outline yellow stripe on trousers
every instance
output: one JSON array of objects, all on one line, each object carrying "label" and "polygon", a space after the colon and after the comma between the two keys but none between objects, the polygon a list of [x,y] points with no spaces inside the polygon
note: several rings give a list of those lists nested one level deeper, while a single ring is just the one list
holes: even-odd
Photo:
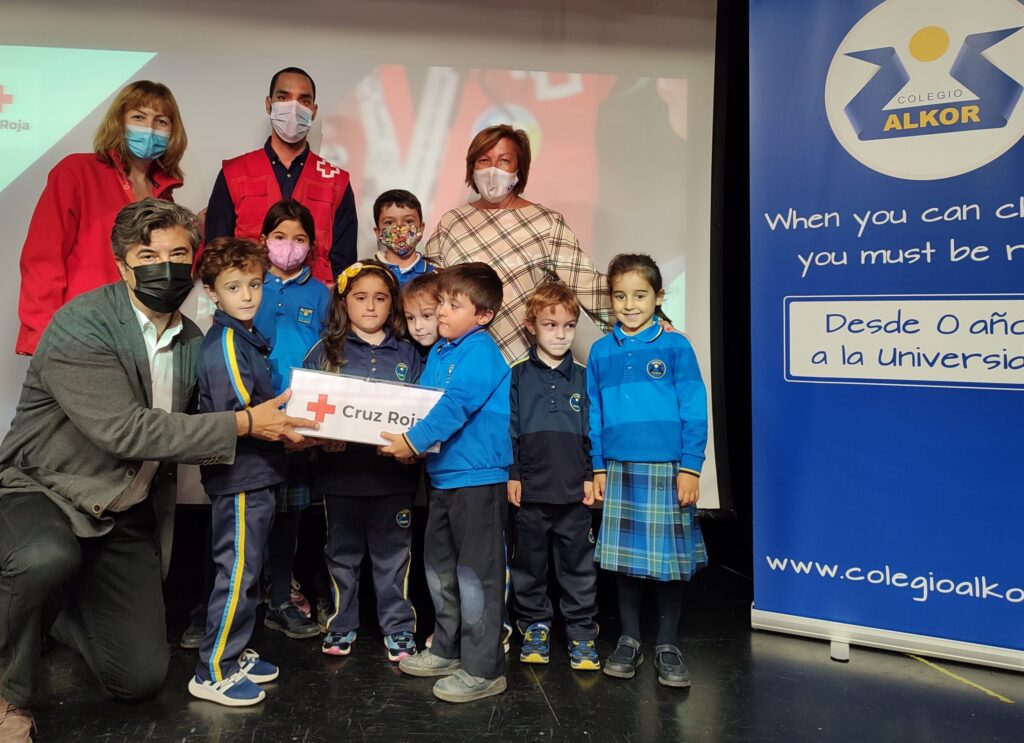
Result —
[{"label": "yellow stripe on trousers", "polygon": [[246,529],[245,525],[246,495],[242,491],[235,498],[235,553],[230,582],[229,594],[225,606],[210,662],[210,670],[212,679],[217,683],[223,680],[220,666],[227,640],[230,634],[241,589],[242,578],[244,571],[245,539]]}]

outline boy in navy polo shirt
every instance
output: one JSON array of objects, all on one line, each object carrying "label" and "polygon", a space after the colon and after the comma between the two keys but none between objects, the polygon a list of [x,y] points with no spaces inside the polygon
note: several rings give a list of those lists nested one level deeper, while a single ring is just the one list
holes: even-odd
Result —
[{"label": "boy in navy polo shirt", "polygon": [[378,241],[378,249],[375,258],[389,267],[401,287],[416,277],[434,272],[434,266],[415,250],[425,231],[421,204],[415,195],[406,190],[394,189],[382,193],[376,200],[373,207],[374,231]]},{"label": "boy in navy polo shirt", "polygon": [[580,312],[579,302],[572,290],[561,281],[542,284],[527,301],[525,325],[536,341],[525,357],[513,364],[511,382],[511,431],[514,461],[509,473],[508,500],[515,508],[516,538],[511,567],[517,625],[524,636],[520,657],[523,663],[548,663],[553,612],[547,585],[549,543],[553,543],[557,576],[562,589],[560,607],[566,626],[571,667],[576,670],[599,670],[600,663],[594,642],[597,635],[596,571],[590,508],[593,501],[585,366],[575,361],[571,349]]},{"label": "boy in navy polo shirt", "polygon": [[502,282],[493,269],[482,263],[465,263],[442,272],[439,281],[438,330],[441,338],[430,353],[420,383],[444,389],[444,394],[428,415],[405,434],[381,434],[390,443],[380,451],[398,458],[419,455],[439,443],[441,451],[427,456],[426,467],[431,483],[429,512],[424,547],[425,570],[436,612],[436,628],[430,649],[401,660],[400,670],[413,676],[443,676],[433,687],[434,696],[449,702],[467,702],[501,693],[506,687],[504,654],[501,641],[504,608],[505,566],[504,534],[508,472],[512,457],[509,435],[509,366],[487,330],[502,302]]},{"label": "boy in navy polo shirt", "polygon": [[[278,668],[246,648],[252,635],[258,596],[257,585],[267,540],[274,516],[277,486],[284,480],[285,456],[280,444],[240,438],[233,465],[215,464],[201,466],[202,483],[212,502],[212,541],[216,578],[207,609],[207,628],[199,649],[199,661],[188,687],[192,696],[230,706],[248,706],[262,701],[266,694],[257,684],[271,681],[278,677]],[[252,325],[261,301],[264,276],[268,264],[267,249],[247,240],[221,237],[208,244],[198,270],[206,291],[218,306],[212,326],[202,343],[197,371],[200,412],[241,411],[275,397],[268,361],[269,343]]]}]

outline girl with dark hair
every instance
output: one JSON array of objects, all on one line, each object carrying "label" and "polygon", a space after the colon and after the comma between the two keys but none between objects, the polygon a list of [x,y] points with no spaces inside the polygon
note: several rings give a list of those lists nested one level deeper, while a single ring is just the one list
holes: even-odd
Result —
[{"label": "girl with dark hair", "polygon": [[605,502],[594,558],[601,568],[615,573],[622,632],[614,652],[603,664],[604,673],[621,678],[632,678],[643,659],[640,640],[640,612],[644,585],[655,585],[659,619],[654,661],[661,685],[688,688],[691,677],[677,646],[682,596],[680,581],[689,579],[708,562],[696,510],[707,435],[706,392],[693,348],[684,334],[667,331],[655,318],[665,297],[660,270],[648,255],[617,255],[609,266],[608,279],[612,308],[617,322],[611,333],[598,340],[591,348],[587,371],[587,387],[590,406],[590,435],[595,498]]},{"label": "girl with dark hair", "polygon": [[[359,625],[359,577],[364,554],[370,550],[378,617],[389,661],[396,662],[417,652],[414,633],[416,616],[408,595],[408,576],[411,557],[411,511],[420,476],[419,462],[407,463],[378,455],[376,445],[323,441],[318,461],[313,465],[312,488],[314,495],[323,497],[328,532],[325,556],[331,580],[333,611],[327,618],[322,652],[329,655],[347,655],[355,642]],[[350,265],[339,276],[329,319],[321,341],[311,349],[305,360],[306,368],[385,381],[415,383],[421,371],[421,356],[412,343],[403,339],[405,328],[397,281],[386,265],[371,259]]]},{"label": "girl with dark hair", "polygon": [[[292,367],[301,367],[306,354],[319,339],[330,314],[330,290],[312,276],[311,263],[315,246],[315,225],[311,212],[297,200],[287,199],[275,203],[268,211],[263,221],[258,243],[267,247],[270,264],[264,283],[264,299],[254,320],[256,326],[271,343],[269,361],[276,395],[289,387]],[[308,452],[298,451],[288,454],[287,478],[279,491],[276,516],[269,540],[265,571],[269,582],[268,607],[264,620],[265,627],[283,632],[294,640],[318,637],[320,629],[310,617],[311,607],[292,577],[301,514],[310,504]]]}]

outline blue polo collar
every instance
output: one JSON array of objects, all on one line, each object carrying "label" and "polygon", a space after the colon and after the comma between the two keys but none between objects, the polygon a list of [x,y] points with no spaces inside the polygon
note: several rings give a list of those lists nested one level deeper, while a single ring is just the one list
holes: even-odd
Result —
[{"label": "blue polo collar", "polygon": [[383,340],[375,346],[366,341],[353,331],[350,331],[347,337],[347,341],[355,345],[359,345],[368,348],[382,348],[399,349],[399,341],[391,335],[390,331],[385,328],[385,336]]},{"label": "blue polo collar", "polygon": [[617,343],[621,346],[626,340],[632,340],[649,343],[654,341],[665,331],[656,317],[654,322],[650,327],[646,328],[638,333],[630,335],[623,331],[620,323],[616,323],[613,330],[613,334]]},{"label": "blue polo collar", "polygon": [[295,276],[289,279],[281,279],[268,270],[265,275],[265,284],[273,281],[281,283],[283,285],[292,285],[290,284],[305,285],[313,274],[309,266],[303,266],[299,273]]}]

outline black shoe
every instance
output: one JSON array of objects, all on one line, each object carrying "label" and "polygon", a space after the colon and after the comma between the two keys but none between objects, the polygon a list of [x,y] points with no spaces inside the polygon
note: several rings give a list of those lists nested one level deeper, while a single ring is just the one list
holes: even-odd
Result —
[{"label": "black shoe", "polygon": [[180,646],[185,649],[193,650],[198,649],[205,634],[207,616],[206,607],[202,606],[193,613],[190,624],[183,634],[180,641]]},{"label": "black shoe", "polygon": [[655,651],[655,666],[658,672],[658,680],[661,685],[672,687],[687,688],[691,683],[690,674],[683,660],[679,648],[672,645],[657,645]]},{"label": "black shoe", "polygon": [[269,628],[280,631],[290,638],[295,639],[306,639],[320,635],[320,628],[316,623],[301,614],[295,606],[290,601],[275,607],[268,607],[264,619],[264,625]]},{"label": "black shoe", "polygon": [[634,677],[637,668],[644,660],[639,642],[633,638],[623,635],[618,640],[617,646],[612,654],[604,663],[603,670],[605,674],[613,677],[629,679]]}]

